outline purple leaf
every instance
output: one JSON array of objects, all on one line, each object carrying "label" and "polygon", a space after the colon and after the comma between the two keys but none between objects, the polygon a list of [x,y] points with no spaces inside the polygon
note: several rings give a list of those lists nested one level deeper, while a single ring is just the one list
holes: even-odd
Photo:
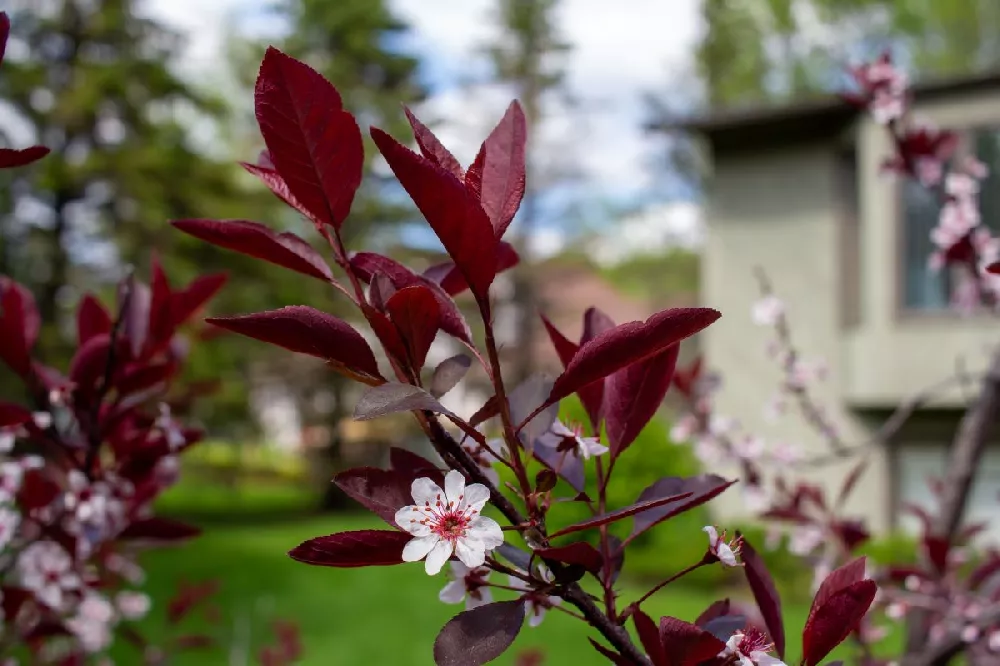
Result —
[{"label": "purple leaf", "polygon": [[668,666],[669,662],[661,640],[659,628],[652,618],[636,606],[632,612],[633,621],[642,646],[654,666]]},{"label": "purple leaf", "polygon": [[642,491],[636,502],[644,502],[659,498],[687,494],[684,499],[677,500],[636,516],[630,539],[635,537],[661,522],[704,503],[720,494],[734,483],[719,476],[709,474],[686,478],[676,477],[667,477],[659,480]]},{"label": "purple leaf", "polygon": [[450,417],[457,418],[453,413],[448,410],[435,398],[424,390],[416,386],[394,382],[387,382],[380,385],[369,388],[362,396],[356,406],[354,413],[354,419],[363,421],[377,418],[394,413],[410,411],[429,411]]},{"label": "purple leaf", "polygon": [[342,109],[341,98],[336,89],[317,72],[307,65],[269,46],[263,60],[255,87],[255,108],[258,124],[275,168],[296,200],[317,219],[339,229],[348,215],[356,192],[361,182],[364,156],[361,133],[353,116]]},{"label": "purple leaf", "polygon": [[525,604],[520,601],[502,601],[488,604],[459,613],[442,628],[434,643],[434,658],[436,666],[478,666],[489,662],[501,655],[513,642],[522,628],[525,615]]},{"label": "purple leaf", "polygon": [[372,127],[371,136],[399,181],[436,234],[470,286],[479,303],[486,303],[488,289],[496,274],[497,242],[488,218],[474,197],[454,175],[425,158],[411,151],[381,130]]},{"label": "purple leaf", "polygon": [[305,208],[295,197],[288,188],[287,184],[274,168],[265,166],[241,162],[242,167],[260,180],[280,199],[290,207],[298,211],[319,229],[321,223],[314,214]]},{"label": "purple leaf", "polygon": [[687,492],[678,495],[659,498],[643,502],[638,502],[630,506],[597,516],[582,522],[574,524],[549,535],[552,538],[596,527],[613,522],[678,501],[678,500],[690,497],[691,493]]},{"label": "purple leaf", "polygon": [[336,369],[357,375],[362,379],[378,381],[382,379],[374,356],[367,342],[355,329],[342,320],[307,306],[289,306],[281,309],[238,316],[211,318],[206,321],[216,326],[297,352],[325,359]]},{"label": "purple leaf", "polygon": [[77,311],[77,341],[80,346],[97,335],[109,335],[112,328],[112,321],[110,315],[101,303],[92,294],[86,294],[81,301]]},{"label": "purple leaf", "polygon": [[[438,283],[445,292],[454,297],[469,289],[468,284],[461,272],[451,260],[430,267],[423,272],[424,276]],[[502,241],[497,246],[497,260],[496,273],[499,274],[519,264],[520,258],[513,246],[506,242]]]},{"label": "purple leaf", "polygon": [[616,325],[609,315],[595,307],[589,307],[584,314],[584,323],[580,343],[582,345],[592,340],[596,337],[616,327]]},{"label": "purple leaf", "polygon": [[0,428],[11,428],[28,422],[32,420],[32,412],[20,405],[4,401],[0,401]]},{"label": "purple leaf", "polygon": [[413,537],[401,531],[361,530],[345,532],[313,538],[304,542],[289,552],[289,556],[293,559],[310,565],[348,568],[355,567],[396,565],[403,562],[401,555],[404,546]]},{"label": "purple leaf", "polygon": [[184,289],[175,290],[172,295],[170,309],[173,326],[177,327],[185,323],[201,309],[224,285],[229,277],[224,273],[215,273],[197,277]]},{"label": "purple leaf", "polygon": [[0,358],[15,372],[25,378],[31,373],[31,363],[30,352],[37,338],[40,325],[40,321],[34,298],[29,290],[13,280],[0,276]]},{"label": "purple leaf", "polygon": [[6,12],[0,12],[0,64],[2,64],[4,58],[7,42],[9,38],[10,28],[10,22],[9,17]]},{"label": "purple leaf", "polygon": [[118,538],[125,540],[158,541],[178,541],[196,537],[201,533],[200,529],[172,519],[161,517],[152,517],[132,522],[121,533]]},{"label": "purple leaf", "polygon": [[711,603],[709,607],[698,616],[694,623],[698,626],[704,627],[706,623],[718,617],[726,615],[730,612],[731,605],[730,600],[728,598]]},{"label": "purple leaf", "polygon": [[215,245],[266,261],[327,282],[334,280],[330,267],[309,243],[289,232],[278,233],[259,223],[243,220],[222,220],[189,219],[172,221],[173,226],[195,237]]},{"label": "purple leaf", "polygon": [[822,582],[814,597],[810,611],[812,613],[836,592],[865,578],[866,566],[866,557],[859,557],[831,572]]},{"label": "purple leaf", "polygon": [[429,391],[432,396],[439,398],[454,388],[464,377],[471,366],[471,358],[463,354],[458,354],[442,361],[435,370],[429,383]]},{"label": "purple leaf", "polygon": [[[533,374],[507,394],[512,423],[520,423],[530,415],[536,412],[536,408],[543,404],[551,391],[552,381],[540,374]],[[531,449],[537,439],[549,429],[555,421],[558,414],[558,404],[553,404],[540,411],[528,422],[521,426],[519,434],[520,440],[525,447]]]},{"label": "purple leaf", "polygon": [[743,569],[753,595],[774,645],[779,658],[784,658],[785,641],[781,602],[773,580],[762,559],[749,543],[744,538],[740,552],[744,565]]},{"label": "purple leaf", "polygon": [[617,666],[633,666],[633,662],[621,655],[603,646],[592,638],[588,637],[589,641],[596,650],[610,661]]},{"label": "purple leaf", "polygon": [[617,371],[605,380],[603,413],[612,457],[618,457],[631,445],[642,430],[657,412],[670,386],[679,351],[679,345],[675,344],[655,355]]},{"label": "purple leaf", "polygon": [[514,101],[509,106],[504,116],[484,142],[466,177],[466,185],[476,193],[494,229],[497,238],[501,238],[517,212],[525,192],[526,156],[527,129],[525,116],[518,102]]},{"label": "purple leaf", "polygon": [[[597,381],[585,387],[578,389],[577,393],[587,413],[595,432],[599,427],[602,416],[602,408],[604,385],[604,381]],[[542,321],[564,368],[568,365],[580,347],[564,336],[543,314]],[[586,327],[584,336],[586,339]]]},{"label": "purple leaf", "polygon": [[419,472],[414,469],[404,472],[397,470],[384,470],[372,467],[346,469],[334,477],[334,483],[351,498],[380,517],[390,525],[398,529],[394,519],[395,514],[400,508],[412,504],[410,488],[413,479]]}]

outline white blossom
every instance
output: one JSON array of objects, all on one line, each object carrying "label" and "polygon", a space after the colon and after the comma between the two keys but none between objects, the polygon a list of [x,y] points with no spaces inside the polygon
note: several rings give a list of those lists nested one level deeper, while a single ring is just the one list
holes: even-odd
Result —
[{"label": "white blossom", "polygon": [[781,299],[774,295],[766,295],[753,304],[751,314],[754,323],[759,326],[775,326],[784,315],[785,311],[785,304]]},{"label": "white blossom", "polygon": [[601,455],[607,452],[608,448],[600,443],[600,437],[583,437],[579,431],[569,428],[557,419],[549,429],[538,438],[537,443],[552,448],[557,448],[568,439],[573,441],[575,455],[587,459],[594,455]]},{"label": "white blossom", "polygon": [[491,572],[485,567],[468,568],[463,562],[450,562],[452,580],[440,591],[439,598],[443,603],[456,604],[465,601],[467,610],[492,602],[492,595],[486,581]]},{"label": "white blossom", "polygon": [[736,555],[739,550],[739,545],[725,542],[725,532],[721,538],[714,526],[704,526],[703,531],[709,536],[709,550],[714,555],[726,566],[733,567],[738,566]]},{"label": "white blossom", "polygon": [[148,595],[144,593],[130,590],[122,590],[115,596],[115,604],[121,616],[128,620],[138,620],[144,617],[149,611],[151,607],[151,601]]},{"label": "white blossom", "polygon": [[53,541],[35,541],[26,547],[20,554],[17,561],[17,566],[22,586],[33,592],[38,600],[53,609],[61,609],[65,601],[65,593],[79,588],[82,582],[73,568],[73,560],[63,547]]},{"label": "white blossom", "polygon": [[414,536],[403,549],[402,560],[409,562],[425,559],[425,570],[430,575],[436,575],[448,559],[454,554],[466,565],[472,568],[481,566],[485,561],[485,554],[503,544],[503,535],[499,525],[493,519],[479,515],[490,496],[489,490],[481,484],[466,485],[463,475],[453,469],[446,474],[444,491],[427,477],[417,478],[411,486],[411,494],[415,504],[401,508],[395,513],[395,521],[398,526]]}]

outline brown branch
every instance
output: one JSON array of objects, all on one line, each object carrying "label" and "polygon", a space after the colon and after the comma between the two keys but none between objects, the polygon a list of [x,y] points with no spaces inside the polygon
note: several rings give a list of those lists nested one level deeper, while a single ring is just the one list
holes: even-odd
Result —
[{"label": "brown branch", "polygon": [[[993,352],[988,370],[982,378],[979,396],[967,409],[960,422],[951,447],[951,454],[944,483],[940,510],[931,524],[931,535],[952,542],[960,528],[980,462],[1000,410],[1000,345]],[[907,635],[905,663],[909,664],[911,659],[925,659],[924,649],[928,643],[926,627],[928,616],[926,611],[915,611],[911,614]],[[924,661],[912,663],[945,663],[945,661]]]}]

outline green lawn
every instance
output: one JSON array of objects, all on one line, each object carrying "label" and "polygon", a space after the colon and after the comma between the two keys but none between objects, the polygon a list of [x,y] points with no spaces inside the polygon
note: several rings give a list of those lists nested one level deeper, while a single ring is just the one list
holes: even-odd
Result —
[{"label": "green lawn", "polygon": [[[364,516],[334,516],[233,526],[212,526],[205,535],[185,546],[147,554],[145,562],[149,576],[148,590],[159,603],[147,623],[152,636],[163,624],[163,603],[171,594],[177,581],[219,578],[223,586],[219,597],[225,621],[215,630],[229,635],[252,636],[254,643],[268,639],[267,618],[277,616],[293,619],[301,626],[306,652],[301,664],[319,666],[362,665],[421,666],[432,664],[431,649],[437,631],[460,607],[441,604],[436,595],[446,581],[444,576],[426,577],[420,564],[343,570],[305,566],[288,559],[286,552],[306,538],[343,530],[374,526],[372,519]],[[495,663],[511,665],[516,648],[547,647],[547,664],[595,665],[604,663],[585,639],[589,632],[580,621],[560,613],[551,613],[539,628],[525,627],[512,650]],[[656,616],[667,614],[691,620],[716,597],[698,589],[671,588],[650,600],[646,610]],[[786,609],[789,639],[789,662],[793,664],[807,607],[794,605]],[[190,653],[176,663],[182,666],[216,666],[233,662],[220,650]],[[116,663],[139,663],[123,645]],[[643,590],[626,584],[626,599],[634,598]],[[192,633],[205,630],[196,617],[189,626]]]}]

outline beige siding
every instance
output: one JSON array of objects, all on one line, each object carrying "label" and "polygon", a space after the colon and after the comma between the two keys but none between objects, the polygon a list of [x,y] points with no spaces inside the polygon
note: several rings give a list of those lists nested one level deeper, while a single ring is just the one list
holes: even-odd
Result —
[{"label": "beige siding", "polygon": [[[841,208],[837,207],[836,150],[830,145],[786,149],[762,155],[728,156],[716,162],[709,192],[708,226],[703,274],[704,304],[720,309],[724,317],[708,329],[703,340],[709,365],[721,371],[725,381],[718,397],[718,412],[737,418],[751,432],[760,434],[770,441],[797,443],[814,454],[827,451],[819,438],[792,413],[774,424],[767,422],[762,411],[778,384],[781,373],[765,353],[770,331],[752,326],[749,307],[760,296],[753,270],[763,265],[781,298],[788,304],[796,344],[806,357],[825,357],[832,374],[818,394],[822,403],[828,406],[848,441],[864,440],[867,428],[840,400],[846,380],[840,291]],[[889,488],[885,457],[878,450],[848,509],[867,516],[876,530],[886,527],[889,517]],[[727,492],[715,505],[722,519],[745,515],[739,489]],[[802,477],[836,489],[852,462]],[[726,472],[737,477],[739,471],[733,468]]]},{"label": "beige siding", "polygon": [[[956,317],[953,313],[908,313],[901,310],[900,217],[898,192],[892,178],[881,174],[881,163],[893,152],[885,129],[866,119],[861,125],[859,135],[862,266],[867,279],[861,294],[862,325],[846,337],[846,368],[845,401],[861,407],[893,405],[953,374],[960,359],[965,368],[972,370],[985,368],[988,347],[999,339],[995,320]],[[917,106],[915,110],[919,115],[941,127],[1000,125],[1000,96],[995,92],[981,92]],[[962,393],[957,388],[939,397],[936,404],[941,406],[962,406]]]}]

